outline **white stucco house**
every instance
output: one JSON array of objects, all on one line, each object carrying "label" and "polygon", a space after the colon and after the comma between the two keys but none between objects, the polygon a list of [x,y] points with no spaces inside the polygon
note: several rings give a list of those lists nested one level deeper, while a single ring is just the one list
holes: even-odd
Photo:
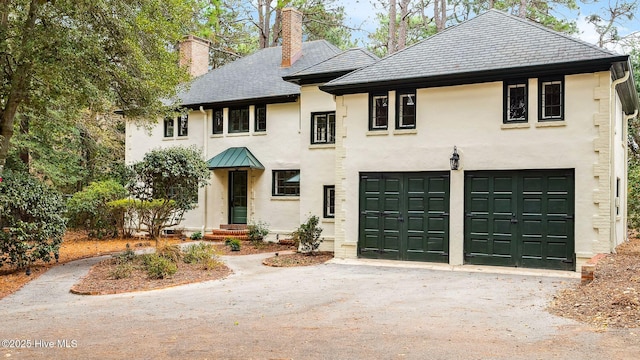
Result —
[{"label": "white stucco house", "polygon": [[272,239],[286,235],[312,214],[320,216],[324,239],[323,248],[342,258],[367,258],[556,269],[574,271],[595,254],[610,252],[626,238],[627,150],[627,121],[638,114],[638,101],[628,56],[611,52],[493,9],[381,60],[360,48],[343,52],[323,41],[301,43],[298,12],[287,9],[283,47],[265,49],[194,79],[189,90],[179,95],[183,106],[189,109],[188,117],[161,121],[149,132],[128,123],[126,162],[139,161],[149,149],[166,146],[195,144],[201,148],[213,173],[211,184],[199,192],[199,207],[188,214],[183,224],[185,229],[213,231],[231,224],[265,221],[270,225]]}]

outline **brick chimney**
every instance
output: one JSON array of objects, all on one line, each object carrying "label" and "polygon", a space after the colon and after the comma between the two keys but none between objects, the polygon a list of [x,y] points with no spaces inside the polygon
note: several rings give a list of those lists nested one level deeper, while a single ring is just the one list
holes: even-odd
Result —
[{"label": "brick chimney", "polygon": [[282,60],[281,67],[289,67],[295,63],[302,55],[302,13],[295,9],[291,8],[284,8],[282,11]]},{"label": "brick chimney", "polygon": [[207,73],[209,69],[209,51],[210,43],[209,41],[192,35],[188,35],[180,42],[179,46],[180,60],[179,65],[182,67],[187,66],[189,72],[192,77],[196,77]]}]

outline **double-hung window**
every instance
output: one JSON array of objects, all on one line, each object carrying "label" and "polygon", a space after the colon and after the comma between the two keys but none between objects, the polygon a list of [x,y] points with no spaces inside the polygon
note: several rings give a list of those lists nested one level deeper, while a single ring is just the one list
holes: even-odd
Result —
[{"label": "double-hung window", "polygon": [[415,90],[410,91],[397,91],[396,109],[396,129],[411,129],[416,127],[416,94]]},{"label": "double-hung window", "polygon": [[527,80],[523,80],[519,81],[504,82],[504,102],[505,106],[503,123],[528,122],[528,114],[527,110],[528,98],[528,93]]},{"label": "double-hung window", "polygon": [[235,108],[229,108],[229,133],[234,133],[249,132],[249,107],[237,107]]},{"label": "double-hung window", "polygon": [[164,121],[164,136],[165,138],[169,138],[174,136],[174,119],[172,118],[165,118]]},{"label": "double-hung window", "polygon": [[553,79],[539,79],[539,120],[544,121],[564,120],[564,80],[561,78],[555,78]]},{"label": "double-hung window", "polygon": [[388,127],[388,102],[389,98],[387,93],[381,93],[379,94],[370,94],[369,101],[369,130],[386,130]]},{"label": "double-hung window", "polygon": [[300,170],[273,170],[273,181],[272,196],[300,196]]},{"label": "double-hung window", "polygon": [[221,109],[215,109],[213,110],[212,123],[212,133],[215,134],[222,134],[223,132],[223,110]]},{"label": "double-hung window", "polygon": [[324,197],[323,206],[324,204],[323,217],[326,218],[335,218],[335,185],[324,185]]},{"label": "double-hung window", "polygon": [[188,115],[186,114],[182,114],[178,116],[178,135],[179,137],[183,137],[188,136]]},{"label": "double-hung window", "polygon": [[256,105],[255,108],[255,124],[254,124],[256,133],[257,132],[262,132],[266,131],[267,118],[266,105]]},{"label": "double-hung window", "polygon": [[335,143],[335,112],[324,112],[320,113],[312,113],[311,118],[311,144],[331,144]]}]

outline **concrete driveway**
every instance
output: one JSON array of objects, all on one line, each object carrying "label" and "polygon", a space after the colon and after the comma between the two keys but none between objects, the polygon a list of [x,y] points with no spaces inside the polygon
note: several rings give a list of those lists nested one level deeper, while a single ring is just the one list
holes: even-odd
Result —
[{"label": "concrete driveway", "polygon": [[548,314],[544,308],[556,290],[580,281],[574,277],[561,277],[564,273],[535,273],[523,276],[504,273],[466,272],[478,268],[462,267],[462,271],[441,270],[449,267],[413,266],[384,262],[346,261],[310,267],[288,268],[269,268],[260,264],[265,254],[223,258],[236,273],[226,279],[147,292],[102,296],[80,296],[69,293],[69,289],[98,259],[82,260],[54,268],[12,295],[1,300],[0,356],[8,359],[274,359],[640,359],[640,332],[625,330],[602,330]]}]

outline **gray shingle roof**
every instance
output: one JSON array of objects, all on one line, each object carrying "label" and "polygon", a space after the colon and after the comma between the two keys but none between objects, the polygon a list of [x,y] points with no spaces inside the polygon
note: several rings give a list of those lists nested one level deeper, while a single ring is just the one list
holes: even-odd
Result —
[{"label": "gray shingle roof", "polygon": [[378,60],[378,57],[365,49],[361,48],[356,48],[347,50],[328,59],[320,63],[316,64],[287,76],[288,78],[299,77],[329,73],[352,71],[372,64]]},{"label": "gray shingle roof", "polygon": [[378,83],[391,82],[398,84],[404,80],[419,79],[425,81],[454,75],[459,77],[468,74],[478,74],[497,70],[538,67],[575,62],[585,62],[610,59],[612,61],[624,60],[625,56],[619,55],[563,34],[555,32],[535,23],[495,10],[491,10],[479,16],[443,31],[401,51],[384,58],[376,63],[329,82],[320,88],[326,91],[337,93],[347,88],[363,87]]},{"label": "gray shingle roof", "polygon": [[193,80],[190,85],[189,89],[178,94],[179,102],[185,106],[221,103],[293,95],[299,94],[300,90],[298,85],[284,81],[282,77],[309,67],[335,56],[341,50],[324,40],[303,43],[303,55],[289,68],[281,68],[281,47],[266,48],[207,73]]}]

